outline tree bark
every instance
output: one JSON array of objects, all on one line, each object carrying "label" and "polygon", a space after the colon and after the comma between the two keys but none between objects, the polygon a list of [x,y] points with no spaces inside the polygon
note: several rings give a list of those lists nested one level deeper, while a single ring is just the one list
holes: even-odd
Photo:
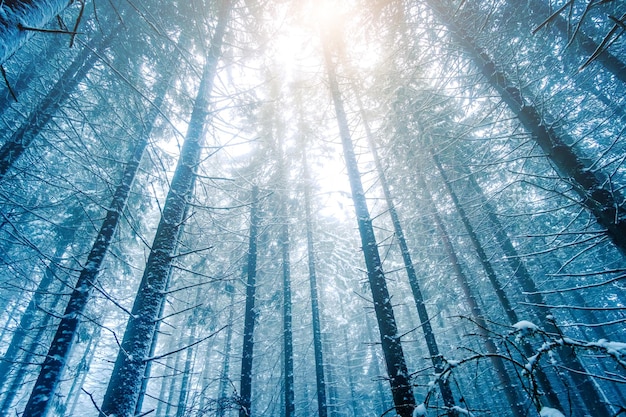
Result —
[{"label": "tree bark", "polygon": [[250,224],[249,244],[247,264],[246,300],[244,326],[242,356],[240,391],[240,402],[239,417],[251,417],[252,367],[254,344],[254,329],[257,316],[255,308],[256,277],[257,269],[257,244],[259,220],[258,207],[258,188],[253,186],[252,193],[252,200]]},{"label": "tree bark", "polygon": [[323,39],[324,57],[331,95],[333,100],[342,143],[344,156],[348,173],[357,219],[369,282],[372,293],[387,370],[396,412],[400,417],[410,417],[416,405],[412,387],[408,372],[391,302],[368,208],[355,155],[348,124],[332,60],[328,39]]},{"label": "tree bark", "polygon": [[3,65],[18,49],[22,47],[35,32],[31,29],[39,29],[43,28],[52,21],[55,17],[66,9],[73,2],[70,0],[5,0],[0,7],[0,65]]},{"label": "tree bark", "polygon": [[323,348],[321,332],[321,326],[319,302],[313,233],[313,227],[311,209],[311,192],[310,179],[306,154],[306,149],[303,153],[304,187],[305,217],[307,245],[308,268],[311,298],[312,322],[314,350],[316,377],[318,412],[318,417],[328,417],[326,386],[324,371]]}]

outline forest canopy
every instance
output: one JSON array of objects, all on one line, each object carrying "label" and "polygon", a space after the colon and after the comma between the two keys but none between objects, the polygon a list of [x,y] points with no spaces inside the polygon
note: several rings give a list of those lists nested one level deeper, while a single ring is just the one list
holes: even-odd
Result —
[{"label": "forest canopy", "polygon": [[144,0],[4,0],[0,12],[0,415],[29,417],[78,416],[234,417],[479,416],[601,417],[626,415],[626,197],[626,3],[613,0],[274,0]]}]

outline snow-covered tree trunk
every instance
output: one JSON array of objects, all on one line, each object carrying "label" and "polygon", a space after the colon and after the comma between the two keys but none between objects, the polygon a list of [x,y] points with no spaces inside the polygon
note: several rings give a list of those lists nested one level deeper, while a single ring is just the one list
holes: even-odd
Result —
[{"label": "snow-covered tree trunk", "polygon": [[0,6],[0,65],[3,65],[36,31],[32,29],[42,29],[69,6],[74,1],[70,0],[4,0]]},{"label": "snow-covered tree trunk", "polygon": [[328,415],[325,377],[324,372],[323,349],[321,333],[321,326],[319,302],[315,256],[313,233],[313,227],[311,209],[311,191],[309,171],[306,156],[306,150],[303,151],[304,188],[305,217],[307,244],[307,250],[310,290],[311,296],[312,322],[317,391],[318,413],[318,417],[327,417]]},{"label": "snow-covered tree trunk", "polygon": [[[439,374],[444,371],[444,361],[439,349],[426,307],[423,294],[418,281],[417,275],[400,220],[382,164],[375,145],[373,136],[360,99],[358,99],[360,110],[369,147],[372,154],[378,176],[392,222],[396,238],[398,242],[411,289],[416,306],[425,341],[428,349],[435,372]],[[458,415],[454,408],[455,400],[447,379],[438,379],[438,384],[445,406],[449,408],[448,415],[452,417]]]},{"label": "snow-covered tree trunk", "polygon": [[381,343],[383,351],[396,412],[400,417],[410,417],[416,405],[412,387],[408,373],[403,351],[381,261],[372,223],[363,188],[349,128],[330,50],[329,40],[326,36],[323,41],[324,57],[331,95],[334,105],[342,143],[344,156],[352,193],[365,262],[381,339]]},{"label": "snow-covered tree trunk", "polygon": [[121,345],[101,408],[102,416],[114,415],[124,417],[133,415],[151,344],[161,304],[166,295],[166,285],[174,254],[179,230],[184,222],[184,215],[193,192],[196,169],[201,160],[205,125],[208,118],[209,103],[218,62],[220,57],[231,5],[229,0],[224,0],[219,6],[218,21],[205,62],[201,80],[186,135],[157,230]]},{"label": "snow-covered tree trunk", "polygon": [[240,400],[239,417],[251,417],[252,372],[252,368],[254,345],[254,329],[257,315],[255,309],[256,278],[257,268],[257,242],[259,221],[258,208],[258,188],[253,186],[252,193],[252,204],[250,216],[250,224],[249,241],[247,263],[246,299],[244,323],[242,356],[240,390]]},{"label": "snow-covered tree trunk", "polygon": [[70,95],[91,69],[97,61],[97,55],[93,53],[92,49],[104,50],[112,40],[112,33],[105,37],[99,37],[91,42],[90,46],[83,48],[47,94],[31,112],[26,120],[6,140],[0,148],[0,181],[4,178],[7,172],[24,153],[35,139],[52,119],[58,108]]},{"label": "snow-covered tree trunk", "polygon": [[[626,254],[626,214],[623,207],[625,199],[621,191],[613,186],[611,179],[600,170],[594,168],[594,163],[579,156],[569,144],[576,143],[568,134],[544,119],[542,112],[528,100],[519,88],[514,85],[505,73],[489,55],[486,51],[479,47],[463,28],[459,27],[439,2],[432,0],[428,2],[431,8],[450,30],[452,36],[462,47],[467,56],[471,58],[487,81],[498,93],[509,108],[552,162],[556,171],[564,178],[572,183],[574,191],[580,196],[581,202],[595,217],[599,225],[606,229],[606,233],[623,254]],[[602,405],[598,396],[598,414],[608,413],[607,409]]]},{"label": "snow-covered tree trunk", "polygon": [[527,408],[517,395],[518,389],[513,382],[505,365],[503,359],[499,356],[497,347],[489,333],[488,327],[485,316],[471,287],[467,276],[463,271],[461,267],[461,262],[458,257],[436,207],[432,196],[428,190],[424,180],[420,174],[416,174],[418,185],[423,192],[426,198],[426,204],[431,208],[430,213],[435,224],[436,229],[443,245],[444,249],[454,273],[454,276],[465,297],[465,301],[470,310],[472,318],[476,324],[478,334],[481,336],[490,360],[501,386],[500,387],[508,402],[512,412],[515,417],[527,417]]}]

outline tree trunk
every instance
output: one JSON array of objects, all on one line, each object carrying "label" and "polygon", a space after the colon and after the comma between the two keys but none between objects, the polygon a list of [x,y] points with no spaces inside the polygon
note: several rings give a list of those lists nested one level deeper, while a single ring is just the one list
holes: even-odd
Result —
[{"label": "tree trunk", "polygon": [[26,43],[31,36],[36,32],[31,29],[39,29],[43,28],[68,7],[73,2],[69,0],[4,0],[0,8],[0,65],[2,65],[21,47]]},{"label": "tree trunk", "polygon": [[323,39],[325,65],[330,85],[330,90],[335,109],[351,188],[368,276],[376,313],[383,351],[396,412],[400,417],[411,417],[416,404],[392,307],[390,296],[388,291],[377,244],[363,188],[350,134],[348,123],[339,89],[328,43],[329,39]]},{"label": "tree trunk", "polygon": [[258,207],[258,189],[255,185],[252,190],[251,202],[252,201],[250,220],[250,229],[247,265],[246,299],[243,340],[241,373],[240,392],[240,402],[239,417],[251,417],[252,369],[254,342],[254,329],[257,316],[255,308],[256,277],[257,269],[257,244],[259,220]]},{"label": "tree trunk", "polygon": [[311,209],[311,190],[310,179],[306,154],[306,150],[303,150],[304,189],[305,215],[309,278],[311,298],[313,338],[315,363],[316,377],[318,412],[318,417],[328,417],[326,390],[326,384],[324,372],[323,350],[321,332],[321,325],[318,292],[313,233],[313,227]]},{"label": "tree trunk", "polygon": [[[613,188],[611,179],[602,172],[593,168],[592,162],[578,156],[569,144],[576,142],[543,118],[539,109],[525,100],[521,91],[508,78],[485,51],[476,45],[471,37],[449,17],[444,7],[433,0],[429,0],[428,4],[449,29],[453,38],[460,44],[467,55],[471,58],[490,84],[500,95],[508,107],[513,112],[553,164],[557,172],[571,183],[575,192],[580,196],[581,202],[595,217],[599,225],[605,228],[607,234],[622,254],[626,254],[626,216],[623,208],[624,198],[621,192]],[[598,396],[591,406],[596,415],[608,415],[609,411]]]},{"label": "tree trunk", "polygon": [[[382,165],[375,145],[373,136],[360,99],[358,99],[360,111],[370,150],[372,154],[378,176],[392,222],[395,234],[402,256],[406,272],[418,313],[421,326],[434,369],[435,373],[440,374],[444,371],[444,363],[443,358],[439,351],[438,345],[431,325],[430,318],[425,306],[424,297],[420,287],[415,269],[404,233]],[[453,408],[455,405],[455,400],[447,379],[439,379],[438,384],[444,404],[449,410],[447,415],[451,417],[458,416],[457,411]]]},{"label": "tree trunk", "polygon": [[155,328],[161,303],[166,296],[166,284],[176,245],[179,228],[183,225],[186,208],[193,193],[196,169],[201,160],[203,132],[208,116],[210,97],[221,51],[231,5],[229,0],[224,0],[219,7],[218,22],[204,67],[198,93],[194,105],[186,136],[166,200],[162,215],[132,310],[101,409],[101,417],[113,414],[119,417],[126,417],[133,414],[152,339],[155,335]]},{"label": "tree trunk", "polygon": [[[520,322],[519,318],[512,305],[484,249],[473,226],[470,221],[456,193],[452,188],[451,183],[446,173],[439,160],[439,157],[429,150],[436,168],[444,184],[445,188],[453,203],[454,207],[460,218],[476,252],[480,262],[497,297],[511,325]],[[562,405],[549,380],[542,369],[538,368],[535,373],[538,380],[548,401],[550,406],[554,408],[563,409]],[[530,357],[534,355],[534,351],[527,341],[522,341],[522,347],[526,356]],[[542,404],[536,404],[538,410],[541,409]]]},{"label": "tree trunk", "polygon": [[149,141],[151,131],[168,88],[168,82],[163,82],[158,95],[147,117],[147,124],[125,168],[120,182],[115,191],[110,206],[89,254],[85,266],[82,270],[71,295],[55,334],[24,412],[24,417],[36,416],[45,416],[50,403],[49,399],[53,398],[73,345],[75,337],[79,330],[81,317],[90,299],[98,279],[102,263],[108,252],[113,237],[117,230],[142,158]]},{"label": "tree trunk", "polygon": [[98,58],[92,49],[106,49],[112,40],[114,31],[106,37],[97,37],[90,47],[85,47],[74,59],[72,63],[63,73],[59,79],[41,101],[30,113],[28,117],[14,133],[5,141],[0,149],[0,182],[4,179],[9,170],[24,153],[53,117],[60,105],[66,100],[96,63]]},{"label": "tree trunk", "polygon": [[448,258],[458,284],[461,288],[464,294],[465,300],[470,309],[471,315],[476,324],[477,330],[483,341],[493,367],[501,384],[501,388],[515,417],[527,417],[527,410],[522,401],[519,400],[517,393],[519,388],[513,383],[502,359],[498,354],[498,350],[494,342],[489,335],[489,332],[485,317],[481,310],[469,283],[469,280],[461,268],[461,264],[453,247],[447,232],[444,227],[443,222],[438,212],[433,199],[421,175],[417,173],[417,182],[426,197],[427,203],[431,208],[431,214],[445,251]]},{"label": "tree trunk", "polygon": [[293,351],[292,318],[291,285],[291,279],[289,249],[289,226],[287,216],[286,218],[287,211],[283,202],[283,211],[284,216],[282,220],[280,239],[282,260],[283,284],[283,343],[284,365],[284,373],[285,417],[293,417],[295,413],[294,374]]},{"label": "tree trunk", "polygon": [[[64,254],[67,248],[74,240],[79,225],[83,216],[80,207],[74,209],[72,214],[59,227],[54,255],[45,270],[43,276],[31,298],[14,331],[11,341],[0,362],[0,379],[4,384],[9,378],[9,374],[13,364],[17,362],[18,356],[30,331],[32,331],[37,319],[39,309],[42,304],[49,289],[56,278],[56,272]],[[7,392],[7,395],[15,395],[16,393]],[[3,404],[3,409],[6,405],[7,404]]]}]

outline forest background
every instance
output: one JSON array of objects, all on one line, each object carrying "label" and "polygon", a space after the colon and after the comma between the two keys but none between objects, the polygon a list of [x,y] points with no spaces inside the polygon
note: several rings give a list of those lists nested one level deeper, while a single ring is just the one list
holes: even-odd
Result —
[{"label": "forest background", "polygon": [[626,4],[616,0],[446,0],[256,1],[6,0],[0,3],[0,64],[2,68],[0,170],[0,415],[39,416],[384,416],[617,416],[626,413],[625,260],[626,251],[625,200]]}]

